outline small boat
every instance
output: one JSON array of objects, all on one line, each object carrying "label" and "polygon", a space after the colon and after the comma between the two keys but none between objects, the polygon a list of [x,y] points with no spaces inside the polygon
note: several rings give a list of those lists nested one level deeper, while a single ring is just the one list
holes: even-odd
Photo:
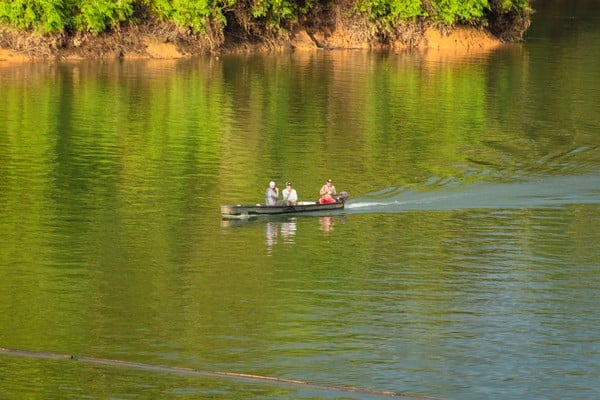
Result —
[{"label": "small boat", "polygon": [[342,210],[344,207],[347,194],[343,191],[335,202],[322,204],[314,201],[303,201],[299,202],[295,205],[267,205],[263,204],[229,205],[225,205],[221,206],[221,212],[222,218],[247,218],[259,216],[267,216],[287,214],[308,213],[316,213],[325,211]]},{"label": "small boat", "polygon": [[313,201],[302,201],[292,206],[282,205],[268,206],[263,204],[249,205],[225,205],[221,206],[221,213],[223,218],[245,218],[264,215],[264,216],[275,215],[299,213],[317,212],[322,211],[339,210],[344,208],[344,202],[339,202],[323,204]]}]

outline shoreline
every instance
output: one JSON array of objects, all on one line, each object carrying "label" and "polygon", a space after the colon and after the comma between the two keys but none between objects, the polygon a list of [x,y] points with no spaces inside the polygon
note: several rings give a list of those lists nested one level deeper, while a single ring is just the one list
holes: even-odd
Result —
[{"label": "shoreline", "polygon": [[[60,62],[64,61],[73,62],[92,60],[137,60],[141,59],[158,60],[169,60],[189,58],[201,55],[246,54],[307,51],[318,50],[366,50],[402,52],[409,50],[414,50],[446,56],[460,57],[488,52],[504,45],[502,41],[484,29],[472,27],[457,27],[448,32],[442,32],[436,29],[428,28],[418,36],[416,45],[408,46],[398,41],[391,41],[386,44],[374,44],[366,40],[356,39],[352,32],[341,27],[332,32],[311,32],[303,28],[297,29],[288,40],[275,43],[252,43],[248,42],[226,43],[216,52],[196,47],[187,47],[148,33],[135,32],[113,35],[104,35],[83,40],[74,38],[62,47],[54,45],[51,50],[46,42],[36,41],[26,50],[15,50],[4,46],[0,48],[0,66],[43,61]],[[31,35],[17,35],[17,42],[26,42],[33,39]],[[7,33],[0,31],[3,36]],[[6,45],[7,40],[1,42]]]}]

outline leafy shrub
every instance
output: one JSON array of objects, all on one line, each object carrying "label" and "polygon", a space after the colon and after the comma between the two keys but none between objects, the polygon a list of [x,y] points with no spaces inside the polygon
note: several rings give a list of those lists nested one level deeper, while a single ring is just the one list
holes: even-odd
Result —
[{"label": "leafy shrub", "polygon": [[367,15],[371,20],[376,22],[388,30],[393,30],[394,27],[403,22],[408,22],[420,17],[430,17],[433,21],[448,25],[451,25],[457,22],[477,22],[483,19],[485,12],[489,7],[488,0],[428,0],[424,1],[418,0],[357,0],[356,8]]},{"label": "leafy shrub", "polygon": [[[513,23],[519,27],[510,34],[518,36],[528,25],[531,11],[529,7],[530,0],[0,0],[0,23],[26,30],[34,30],[44,33],[61,33],[67,31],[102,32],[134,20],[134,10],[147,10],[146,18],[157,18],[165,22],[171,22],[193,34],[222,35],[228,17],[237,19],[241,26],[258,26],[257,33],[275,33],[287,30],[302,17],[308,15],[316,9],[325,10],[334,5],[341,7],[352,7],[364,15],[382,32],[393,32],[399,25],[413,22],[420,18],[427,18],[435,23],[450,25],[458,23],[478,23],[490,21],[490,25],[499,31],[508,31]],[[315,12],[313,17],[317,19],[326,14]]]},{"label": "leafy shrub", "polygon": [[[227,22],[224,13],[237,4],[239,0],[147,0],[151,10],[160,20],[173,22],[178,27],[187,29],[192,33],[207,33],[217,28],[222,30]],[[214,32],[209,33],[214,34]]]},{"label": "leafy shrub", "polygon": [[432,0],[430,3],[432,8],[431,17],[437,22],[448,25],[452,25],[458,22],[467,23],[471,23],[478,22],[482,20],[486,10],[489,9],[489,4],[488,0]]},{"label": "leafy shrub", "polygon": [[407,20],[424,15],[424,13],[420,1],[410,0],[357,0],[356,5],[357,9],[369,15],[373,19],[384,18],[392,22],[397,22],[400,20]]},{"label": "leafy shrub", "polygon": [[67,30],[98,32],[104,31],[108,28],[117,25],[121,22],[126,21],[132,16],[135,0],[78,0],[1,0],[0,5],[0,21],[20,29],[28,30],[32,29],[44,33],[50,33],[63,32]]},{"label": "leafy shrub", "polygon": [[120,23],[126,21],[132,16],[134,7],[134,0],[120,0],[116,1],[110,0],[81,0],[79,1],[73,1],[73,5],[71,9],[72,15],[72,24],[74,29],[78,31],[87,31],[97,33],[107,30],[107,28],[116,26]]},{"label": "leafy shrub", "polygon": [[64,7],[64,1],[40,0],[11,0],[13,1],[2,0],[0,3],[0,21],[17,28],[26,30],[33,29],[45,32],[51,32],[62,31],[68,23],[68,16],[65,12]]},{"label": "leafy shrub", "polygon": [[278,30],[289,21],[296,22],[298,14],[298,2],[287,0],[255,0],[251,7],[251,14],[256,19],[264,19],[268,28],[272,30]]}]

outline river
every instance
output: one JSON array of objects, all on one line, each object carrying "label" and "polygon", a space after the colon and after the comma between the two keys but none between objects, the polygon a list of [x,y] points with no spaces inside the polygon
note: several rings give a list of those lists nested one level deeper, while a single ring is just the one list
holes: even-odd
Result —
[{"label": "river", "polygon": [[[484,53],[321,51],[271,55],[233,55],[185,60],[131,60],[119,62],[35,63],[0,67],[0,346],[0,397],[8,399],[153,399],[344,398],[529,399],[595,399],[600,397],[600,107],[600,17],[600,6],[593,1],[540,1],[525,42]],[[326,178],[351,195],[343,214],[238,221],[221,221],[219,204],[260,203],[269,181],[291,181],[302,199],[315,199]]]}]

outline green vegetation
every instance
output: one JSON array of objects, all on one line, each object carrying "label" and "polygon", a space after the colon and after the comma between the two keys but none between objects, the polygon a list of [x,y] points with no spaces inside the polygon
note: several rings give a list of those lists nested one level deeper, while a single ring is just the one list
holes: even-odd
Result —
[{"label": "green vegetation", "polygon": [[131,19],[134,8],[140,1],[130,0],[122,0],[116,1],[106,0],[0,0],[0,22],[21,29],[27,30],[32,29],[44,33],[60,33],[72,31],[101,32],[116,26]]},{"label": "green vegetation", "polygon": [[472,24],[488,26],[502,33],[516,23],[528,24],[530,9],[529,0],[355,0],[350,2],[322,0],[104,0],[0,0],[0,24],[23,30],[39,32],[43,34],[95,33],[111,31],[123,25],[133,25],[151,21],[159,21],[172,24],[186,34],[221,36],[226,27],[232,26],[253,35],[284,35],[295,24],[303,22],[315,25],[332,18],[330,11],[334,9],[342,10],[345,16],[352,14],[365,18],[385,34],[390,33],[403,24],[426,21],[439,25]]}]

